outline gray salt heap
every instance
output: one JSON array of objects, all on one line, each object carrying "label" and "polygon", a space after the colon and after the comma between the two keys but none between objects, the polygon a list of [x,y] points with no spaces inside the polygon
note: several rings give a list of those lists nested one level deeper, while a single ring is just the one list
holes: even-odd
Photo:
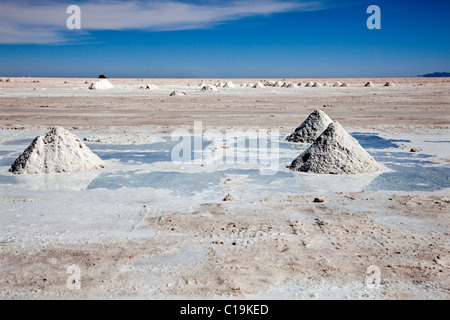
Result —
[{"label": "gray salt heap", "polygon": [[294,159],[290,166],[290,170],[298,171],[322,174],[352,174],[369,173],[379,171],[384,168],[375,161],[353,137],[345,131],[345,129],[337,122],[332,122],[328,127],[314,142],[307,150]]},{"label": "gray salt heap", "polygon": [[91,152],[87,146],[77,137],[61,127],[55,127],[44,136],[40,136],[34,139],[30,146],[18,157],[12,165],[9,171],[16,174],[30,174],[86,171],[104,168],[105,164],[98,156]]},{"label": "gray salt heap", "polygon": [[285,139],[291,142],[312,143],[328,126],[332,121],[327,114],[320,110],[316,110],[310,114],[306,120],[290,135]]}]

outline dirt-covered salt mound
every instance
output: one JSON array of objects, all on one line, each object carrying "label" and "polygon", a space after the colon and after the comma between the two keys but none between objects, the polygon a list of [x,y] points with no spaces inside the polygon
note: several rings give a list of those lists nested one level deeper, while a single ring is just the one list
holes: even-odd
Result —
[{"label": "dirt-covered salt mound", "polygon": [[312,143],[328,126],[332,121],[324,111],[318,110],[314,110],[308,117],[293,133],[286,138],[286,140],[291,142]]},{"label": "dirt-covered salt mound", "polygon": [[375,161],[355,139],[337,122],[332,122],[328,127],[314,142],[306,151],[293,160],[290,166],[291,170],[321,174],[356,174],[376,172],[384,168]]},{"label": "dirt-covered salt mound", "polygon": [[105,164],[97,155],[90,151],[88,147],[77,137],[61,127],[55,127],[44,136],[40,136],[34,139],[30,146],[17,158],[10,168],[10,172],[17,174],[28,174],[49,173],[86,171],[104,168]]}]

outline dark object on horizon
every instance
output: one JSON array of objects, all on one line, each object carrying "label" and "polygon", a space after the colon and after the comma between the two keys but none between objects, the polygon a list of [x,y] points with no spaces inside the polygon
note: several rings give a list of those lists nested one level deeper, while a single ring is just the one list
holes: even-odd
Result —
[{"label": "dark object on horizon", "polygon": [[103,75],[99,75],[99,77],[97,78],[102,79],[107,79],[107,77]]},{"label": "dark object on horizon", "polygon": [[419,74],[419,77],[450,77],[450,72],[436,72],[434,73],[422,75],[420,76]]}]

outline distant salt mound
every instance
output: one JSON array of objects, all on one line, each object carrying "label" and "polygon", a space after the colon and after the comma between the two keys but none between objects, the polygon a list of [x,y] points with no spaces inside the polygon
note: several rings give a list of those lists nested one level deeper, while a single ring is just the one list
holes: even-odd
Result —
[{"label": "distant salt mound", "polygon": [[304,83],[300,82],[298,84],[299,87],[303,86],[303,84]]},{"label": "distant salt mound", "polygon": [[210,92],[218,92],[218,91],[217,87],[208,85],[207,85],[203,87],[202,86],[201,91]]},{"label": "distant salt mound", "polygon": [[396,85],[392,82],[388,82],[383,86],[388,87],[394,86]]},{"label": "distant salt mound", "polygon": [[141,88],[139,89],[154,90],[159,90],[159,88],[157,85],[149,84],[148,84],[144,86],[139,87]]},{"label": "distant salt mound", "polygon": [[308,117],[293,133],[286,138],[286,140],[291,142],[312,143],[318,137],[319,137],[332,121],[326,113],[320,110],[314,110]]},{"label": "distant salt mound", "polygon": [[318,83],[320,82],[316,82],[311,86],[314,87],[322,87],[322,84]]},{"label": "distant salt mound", "polygon": [[298,87],[297,84],[293,83],[291,83],[286,87],[289,88],[297,88]]},{"label": "distant salt mound", "polygon": [[375,161],[353,137],[345,131],[345,129],[337,122],[331,122],[327,128],[314,142],[308,149],[297,157],[290,165],[290,170],[298,171],[322,174],[357,174],[381,171],[383,167]]},{"label": "distant salt mound", "polygon": [[311,87],[315,84],[313,82],[310,82],[306,83],[305,87]]},{"label": "distant salt mound", "polygon": [[342,83],[341,82],[337,82],[332,86],[335,87],[341,87],[342,85]]},{"label": "distant salt mound", "polygon": [[253,87],[254,88],[264,88],[264,86],[261,82],[257,82]]},{"label": "distant salt mound", "polygon": [[5,82],[5,80],[4,79],[0,79],[0,82]]},{"label": "distant salt mound", "polygon": [[275,82],[273,81],[269,81],[265,83],[264,86],[269,87],[273,87],[275,84]]},{"label": "distant salt mound", "polygon": [[235,84],[231,81],[228,81],[228,83],[227,81],[223,87],[226,88],[235,88]]},{"label": "distant salt mound", "polygon": [[208,86],[203,82],[201,82],[198,86],[204,88],[202,87]]},{"label": "distant salt mound", "polygon": [[168,96],[186,96],[187,94],[188,93],[176,91],[174,91]]},{"label": "distant salt mound", "polygon": [[291,83],[289,82],[284,82],[281,87],[287,88],[286,87]]},{"label": "distant salt mound", "polygon": [[346,83],[341,83],[343,84],[339,87],[348,87],[350,86]]},{"label": "distant salt mound", "polygon": [[10,168],[10,172],[17,174],[30,174],[49,173],[72,172],[88,171],[103,168],[105,167],[105,163],[96,155],[90,151],[88,147],[77,137],[61,127],[55,127],[44,136],[40,136],[34,139],[30,146],[17,158]]},{"label": "distant salt mound", "polygon": [[278,81],[274,83],[273,87],[282,87],[284,83],[282,81]]},{"label": "distant salt mound", "polygon": [[374,87],[374,84],[372,82],[368,82],[363,86],[368,87]]},{"label": "distant salt mound", "polygon": [[112,89],[113,87],[113,86],[109,81],[108,79],[102,78],[92,83],[89,87],[89,89],[94,90],[103,90]]}]

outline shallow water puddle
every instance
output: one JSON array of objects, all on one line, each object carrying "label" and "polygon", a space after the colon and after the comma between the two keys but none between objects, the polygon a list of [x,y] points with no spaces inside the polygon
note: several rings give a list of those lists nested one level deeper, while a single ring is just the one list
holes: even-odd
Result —
[{"label": "shallow water puddle", "polygon": [[[239,158],[231,163],[223,163],[223,157],[213,158],[208,165],[182,163],[177,167],[171,160],[173,148],[179,143],[166,136],[161,137],[162,141],[149,144],[134,144],[122,145],[91,143],[86,143],[92,151],[111,164],[108,169],[84,174],[76,173],[23,176],[15,176],[6,172],[14,160],[31,141],[22,137],[8,141],[0,145],[0,165],[3,171],[0,175],[0,185],[21,184],[31,189],[67,189],[79,190],[133,188],[167,189],[177,196],[194,196],[204,193],[221,194],[228,188],[240,189],[244,192],[262,191],[300,193],[315,192],[376,190],[421,191],[439,190],[450,187],[450,167],[435,162],[433,155],[400,151],[396,143],[410,141],[385,139],[374,133],[355,132],[351,135],[379,162],[385,165],[391,171],[375,174],[353,175],[318,175],[293,172],[286,168],[295,157],[309,146],[284,142],[284,137],[278,137],[278,153],[274,153],[269,146],[262,158],[259,148],[252,148],[255,144],[254,138],[248,138],[244,145],[232,145],[234,155]],[[213,147],[222,148],[222,144],[214,144],[210,141],[200,140],[200,145],[203,153]],[[261,169],[267,167],[276,157],[278,171],[263,175]],[[264,159],[265,163],[250,164],[248,159],[252,156]],[[227,186],[223,183],[232,176],[234,181]],[[200,153],[191,150],[190,160]],[[199,137],[191,137],[192,144]]]}]

